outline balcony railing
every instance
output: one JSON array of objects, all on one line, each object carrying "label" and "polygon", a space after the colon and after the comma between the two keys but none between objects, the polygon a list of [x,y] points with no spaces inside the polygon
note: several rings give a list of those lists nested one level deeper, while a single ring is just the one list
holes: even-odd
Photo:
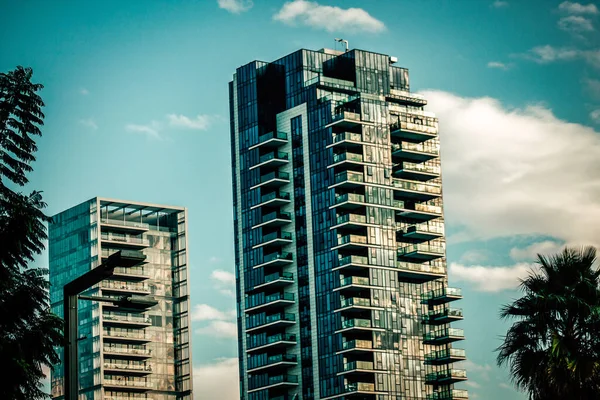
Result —
[{"label": "balcony railing", "polygon": [[370,320],[364,319],[354,318],[356,319],[343,319],[342,322],[342,329],[351,328],[371,328],[372,324]]},{"label": "balcony railing", "polygon": [[129,355],[135,355],[150,356],[151,354],[151,349],[139,348],[131,348],[115,347],[105,346],[104,348],[104,352],[109,353],[113,353]]},{"label": "balcony railing", "polygon": [[268,336],[267,337],[266,342],[259,343],[254,345],[248,346],[248,349],[252,349],[254,348],[266,346],[274,343],[281,342],[291,342],[295,343],[296,341],[296,335],[292,334],[280,334],[282,333],[274,335]]},{"label": "balcony railing", "polygon": [[263,264],[271,262],[277,260],[287,260],[291,261],[293,257],[292,253],[290,252],[274,252],[276,253],[271,253],[263,256]]},{"label": "balcony railing", "polygon": [[444,235],[444,229],[443,225],[439,224],[431,224],[423,223],[409,226],[404,229],[405,234],[406,233],[421,232],[425,232],[435,234]]},{"label": "balcony railing", "polygon": [[400,144],[392,144],[392,151],[402,150],[405,151],[411,151],[423,153],[427,153],[435,156],[439,155],[439,151],[438,146],[431,145],[420,143],[401,142]]},{"label": "balcony railing", "polygon": [[348,276],[349,277],[341,278],[340,281],[340,287],[351,285],[362,285],[369,286],[370,282],[368,277]]},{"label": "balcony railing", "polygon": [[344,215],[338,216],[336,220],[336,224],[338,225],[346,223],[350,223],[352,222],[365,224],[366,222],[366,216],[357,214],[346,214]]},{"label": "balcony railing", "polygon": [[361,119],[360,114],[353,112],[344,110],[340,112],[333,115],[332,122],[335,122],[340,120],[344,120],[361,121]]},{"label": "balcony railing", "polygon": [[106,281],[106,280],[101,282],[101,288],[106,289],[113,289],[129,291],[149,291],[148,285],[142,283],[124,282]]},{"label": "balcony railing", "polygon": [[364,195],[360,194],[352,193],[344,193],[346,194],[336,195],[335,200],[335,204],[338,204],[350,201],[355,202],[364,203],[365,199]]},{"label": "balcony railing", "polygon": [[276,376],[270,376],[268,382],[269,386],[281,383],[298,383],[298,376],[294,375],[280,375]]},{"label": "balcony railing", "polygon": [[436,341],[441,340],[445,338],[453,338],[464,339],[464,330],[455,328],[448,328],[444,329],[431,332],[424,334],[424,341]]},{"label": "balcony railing", "polygon": [[409,162],[403,162],[401,168],[402,170],[425,173],[434,175],[438,175],[442,172],[439,166],[434,166],[422,164],[418,164]]},{"label": "balcony railing", "polygon": [[287,240],[292,240],[292,236],[290,232],[280,231],[276,231],[265,235],[262,237],[261,244],[267,243],[278,239]]},{"label": "balcony railing", "polygon": [[432,301],[439,300],[442,302],[446,302],[445,299],[454,300],[462,297],[462,291],[458,288],[444,287],[444,288],[431,291],[422,294],[422,301]]},{"label": "balcony railing", "polygon": [[346,256],[338,260],[338,266],[343,266],[351,264],[356,264],[367,265],[368,263],[368,257],[363,256],[351,255],[350,256]]},{"label": "balcony railing", "polygon": [[431,310],[428,314],[423,316],[423,320],[425,323],[436,324],[449,322],[456,319],[463,319],[463,313],[462,309],[458,308],[445,308],[441,310]]},{"label": "balcony railing", "polygon": [[297,356],[294,354],[278,354],[274,355],[268,357],[266,361],[260,364],[250,368],[248,368],[249,370],[254,369],[260,368],[275,364],[287,362],[288,363],[297,363]]},{"label": "balcony railing", "polygon": [[347,244],[367,244],[367,237],[365,236],[349,234],[344,236],[338,237],[338,246],[344,245]]},{"label": "balcony railing", "polygon": [[259,144],[261,144],[270,140],[275,139],[283,140],[287,140],[287,134],[282,132],[270,132],[259,136],[258,143]]},{"label": "balcony railing", "polygon": [[466,358],[466,351],[463,349],[452,348],[448,349],[445,349],[432,352],[425,355],[425,362],[438,362],[445,359],[449,359],[453,358],[458,359],[462,359]]},{"label": "balcony railing", "polygon": [[361,173],[350,171],[345,171],[339,173],[335,175],[334,181],[336,184],[339,183],[347,181],[354,182],[364,182],[364,178],[363,173]]},{"label": "balcony railing", "polygon": [[102,233],[100,238],[103,240],[107,240],[129,244],[141,245],[145,246],[149,246],[149,241],[143,238],[126,235],[118,235],[114,234]]},{"label": "balcony railing", "polygon": [[290,178],[289,173],[281,171],[273,171],[269,173],[261,176],[260,180],[261,184],[274,179],[288,180],[288,182]]},{"label": "balcony railing", "polygon": [[269,283],[274,281],[279,280],[293,281],[293,273],[285,272],[275,272],[264,277],[264,284]]},{"label": "balcony railing", "polygon": [[453,390],[436,392],[427,395],[426,400],[464,400],[468,399],[468,391],[460,389],[451,389]]},{"label": "balcony railing", "polygon": [[360,133],[350,132],[343,132],[336,134],[333,138],[333,143],[338,143],[344,141],[362,142],[362,136]]},{"label": "balcony railing", "polygon": [[[289,221],[291,221],[291,213],[279,211],[274,211],[264,215],[263,215],[261,220],[263,224],[264,223],[274,220],[279,219]],[[289,195],[288,193],[288,197],[289,199]]]},{"label": "balcony railing", "polygon": [[412,271],[417,273],[444,274],[446,269],[440,265],[435,265],[423,264],[407,262],[397,262],[396,267],[401,270]]},{"label": "balcony railing", "polygon": [[343,342],[342,347],[343,350],[360,349],[373,349],[373,342],[368,340],[363,340],[355,339],[357,340],[346,341],[348,342]]},{"label": "balcony railing", "polygon": [[276,199],[283,200],[290,200],[290,194],[287,192],[282,191],[278,191],[276,192],[271,192],[261,196],[260,204],[268,202]]},{"label": "balcony railing", "polygon": [[288,153],[284,152],[275,151],[262,155],[259,159],[259,163],[263,163],[272,160],[276,159],[281,160],[286,160],[286,162],[289,158]]},{"label": "balcony railing", "polygon": [[281,300],[286,301],[294,301],[295,297],[294,298],[294,293],[289,293],[286,292],[282,293],[275,293],[264,297],[261,301],[256,303],[252,303],[248,297],[245,303],[247,309],[257,307]]},{"label": "balcony railing", "polygon": [[125,331],[114,331],[116,330],[106,331],[106,330],[102,332],[104,336],[121,338],[132,339],[140,339],[147,340],[150,338],[148,334],[147,336],[144,331],[133,331],[129,332]]},{"label": "balcony railing", "polygon": [[357,154],[348,152],[343,152],[345,153],[335,154],[333,156],[333,161],[334,163],[338,163],[344,161],[359,162],[363,162],[363,157],[361,154]]},{"label": "balcony railing", "polygon": [[149,277],[149,276],[147,272],[143,266],[135,266],[133,267],[115,267],[114,270],[114,274],[117,275],[133,275],[141,277]]},{"label": "balcony railing", "polygon": [[144,317],[128,315],[108,315],[104,314],[102,318],[106,321],[129,322],[136,323],[140,323],[149,324],[150,322],[150,318],[148,317]]},{"label": "balcony railing", "polygon": [[424,183],[417,181],[413,181],[398,179],[392,179],[392,185],[397,188],[412,191],[440,195],[442,192],[441,186],[432,184]]},{"label": "balcony railing", "polygon": [[148,230],[150,226],[146,223],[134,221],[119,220],[115,219],[105,218],[101,218],[100,222],[103,224],[117,225],[119,226],[137,228]]},{"label": "balcony railing", "polygon": [[120,379],[104,379],[104,383],[105,385],[114,386],[131,387],[138,388],[148,388],[148,389],[152,388],[152,383],[150,382],[130,380]]},{"label": "balcony railing", "polygon": [[427,243],[421,243],[419,244],[414,244],[398,249],[398,255],[401,256],[407,255],[413,253],[419,252],[430,253],[438,255],[443,256],[445,251],[443,247],[431,245]]},{"label": "balcony railing", "polygon": [[415,208],[414,206],[415,211],[419,211],[431,213],[440,214],[442,213],[442,208],[439,206],[429,205],[427,204],[415,203]]},{"label": "balcony railing", "polygon": [[439,132],[436,126],[432,126],[411,122],[403,121],[399,121],[401,122],[393,124],[389,127],[391,131],[403,130],[407,130],[414,131],[430,135],[435,135]]},{"label": "balcony railing", "polygon": [[350,361],[344,365],[344,371],[363,370],[374,370],[374,364],[373,362],[365,361]]},{"label": "balcony railing", "polygon": [[371,306],[371,302],[370,299],[366,298],[355,297],[351,297],[351,298],[342,299],[340,303],[341,303],[341,308],[356,306],[369,307]]},{"label": "balcony railing", "polygon": [[348,393],[360,391],[367,392],[374,392],[375,390],[375,386],[373,383],[369,383],[358,382],[354,383],[349,383],[345,385],[345,392],[350,392]]},{"label": "balcony railing", "polygon": [[131,371],[147,372],[151,372],[152,368],[150,364],[136,364],[116,363],[104,363],[104,368],[107,369],[111,369]]}]

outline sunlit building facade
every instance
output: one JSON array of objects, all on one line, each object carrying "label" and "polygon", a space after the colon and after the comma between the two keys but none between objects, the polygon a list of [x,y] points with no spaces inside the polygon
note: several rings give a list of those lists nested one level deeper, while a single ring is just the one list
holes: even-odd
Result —
[{"label": "sunlit building facade", "polygon": [[302,49],[273,62],[254,61],[237,69],[229,85],[240,372],[240,395],[243,400],[374,399],[382,400],[467,399],[469,393],[454,386],[466,379],[466,371],[452,367],[454,362],[465,360],[465,352],[454,344],[464,338],[463,331],[449,324],[462,319],[462,311],[448,305],[462,296],[459,289],[449,288],[447,282],[438,121],[432,113],[424,110],[426,99],[410,92],[408,70],[395,66],[395,57],[359,50],[340,52],[325,49],[316,51]]},{"label": "sunlit building facade", "polygon": [[[63,286],[98,265],[110,255],[120,250],[140,252],[147,256],[144,264],[133,267],[116,267],[113,276],[83,293],[87,295],[118,298],[126,296],[145,296],[159,302],[148,310],[125,311],[112,304],[79,299],[79,399],[92,400],[192,400],[192,374],[189,329],[189,311],[186,209],[145,203],[126,202],[102,198],[94,198],[53,216],[49,226],[50,290],[52,311],[58,315],[63,316]],[[55,365],[51,377],[51,394],[54,399],[64,398],[63,365]],[[57,348],[58,355],[63,361],[63,348]]]}]

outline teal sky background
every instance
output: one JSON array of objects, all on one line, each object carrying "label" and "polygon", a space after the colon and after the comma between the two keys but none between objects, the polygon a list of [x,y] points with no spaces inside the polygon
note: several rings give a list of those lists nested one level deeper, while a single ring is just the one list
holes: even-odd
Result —
[{"label": "teal sky background", "polygon": [[[597,126],[600,121],[600,22],[597,7],[543,0],[516,1],[321,1],[321,6],[362,9],[386,27],[378,32],[369,32],[359,26],[298,20],[293,24],[273,19],[286,2],[258,0],[238,13],[219,7],[218,1],[111,1],[0,1],[0,72],[22,65],[34,68],[34,81],[44,84],[45,124],[28,190],[42,190],[51,215],[96,196],[183,206],[188,208],[192,304],[199,306],[193,326],[193,362],[199,373],[195,378],[196,398],[212,398],[208,380],[235,384],[235,376],[219,376],[227,361],[237,356],[237,340],[230,335],[235,300],[229,293],[233,288],[227,274],[213,271],[234,272],[228,95],[227,85],[237,67],[256,59],[269,62],[300,48],[334,48],[334,37],[348,39],[351,47],[397,56],[399,65],[410,69],[412,91],[432,91],[434,98],[455,99],[442,104],[462,104],[458,99],[497,99],[496,110],[509,120],[518,115],[545,128],[539,130],[542,143],[545,129],[565,141],[560,129],[591,142],[587,148],[599,149]],[[550,221],[515,235],[475,229],[475,238],[459,239],[464,222],[459,213],[447,214],[448,252],[451,285],[463,287],[464,300],[455,305],[464,308],[466,320],[456,325],[465,328],[470,382],[465,385],[473,398],[496,400],[526,398],[511,388],[505,370],[495,367],[495,350],[508,325],[497,318],[499,307],[517,296],[516,285],[520,263],[529,263],[535,249],[554,250],[564,243],[593,242],[598,237],[564,234]],[[441,162],[452,165],[482,149],[448,147]],[[600,185],[578,187],[591,215],[598,215],[597,201],[589,200]],[[457,197],[465,191],[451,171],[444,187],[444,195]],[[466,271],[477,272],[494,279],[511,281],[507,286],[490,288]],[[594,171],[594,166],[569,165],[572,174]],[[550,187],[550,183],[541,178],[528,186]],[[46,253],[38,261],[41,266],[48,262]],[[441,135],[445,126],[440,113]],[[562,194],[552,198],[566,202]],[[446,130],[454,132],[449,122]]]}]

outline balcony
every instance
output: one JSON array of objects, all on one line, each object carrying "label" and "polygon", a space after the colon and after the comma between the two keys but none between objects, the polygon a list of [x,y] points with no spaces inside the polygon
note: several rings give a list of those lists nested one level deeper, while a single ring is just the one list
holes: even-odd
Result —
[{"label": "balcony", "polygon": [[[144,257],[144,253],[138,250],[121,249],[123,250],[118,249],[108,248],[102,248],[101,251],[101,257],[102,259],[106,259],[113,254],[121,250],[122,256],[129,257]],[[126,267],[129,268],[137,268],[140,266],[139,263],[137,267]],[[140,263],[143,264],[147,263],[147,261],[144,261]]]},{"label": "balcony", "polygon": [[349,276],[347,277],[343,277],[340,279],[340,283],[339,287],[334,287],[333,291],[358,292],[364,291],[366,289],[370,289],[372,286],[368,277]]},{"label": "balcony", "polygon": [[429,261],[443,257],[444,257],[445,253],[445,249],[440,246],[435,246],[428,243],[423,243],[419,244],[414,244],[404,247],[398,249],[398,255],[399,259],[409,259],[421,261]]},{"label": "balcony", "polygon": [[262,188],[274,188],[282,186],[290,183],[290,177],[289,173],[280,171],[273,171],[269,173],[261,176],[258,184],[254,185],[249,189]]},{"label": "balcony", "polygon": [[351,297],[340,300],[340,307],[336,308],[333,312],[346,312],[350,313],[355,312],[364,312],[365,310],[380,309],[384,308],[377,306],[372,306],[370,298],[354,297]]},{"label": "balcony", "polygon": [[279,329],[287,327],[295,324],[295,315],[291,313],[284,313],[282,312],[277,314],[267,315],[263,322],[256,323],[256,325],[246,328],[246,333],[257,331],[267,330],[274,329]]},{"label": "balcony", "polygon": [[363,143],[362,140],[362,134],[353,132],[342,132],[340,133],[334,134],[332,144],[326,146],[326,148],[330,148],[334,147],[336,148],[351,149],[356,152],[361,152]]},{"label": "balcony", "polygon": [[408,226],[401,230],[401,234],[402,238],[410,239],[416,241],[427,241],[442,237],[444,234],[444,229],[442,224],[431,224],[424,223]]},{"label": "balcony", "polygon": [[376,370],[372,361],[350,361],[345,363],[343,367],[343,371],[337,374],[338,376],[343,375],[358,375],[371,374],[375,372],[385,372],[382,370]]},{"label": "balcony", "polygon": [[433,166],[429,165],[412,163],[408,162],[404,162],[394,169],[393,175],[398,178],[419,181],[428,181],[439,177],[441,173],[441,170],[439,166]]},{"label": "balcony", "polygon": [[[125,396],[104,396],[103,399],[106,400],[137,400],[139,399],[129,397]],[[152,400],[155,398],[153,397],[143,397],[145,398],[141,398],[138,400]]]},{"label": "balcony", "polygon": [[353,214],[347,213],[349,214],[345,214],[337,216],[335,225],[329,229],[342,229],[340,228],[352,230],[362,229],[368,225],[367,222],[366,216],[358,214]]},{"label": "balcony", "polygon": [[339,270],[358,271],[369,266],[368,257],[355,255],[349,255],[351,256],[346,256],[339,259],[337,265],[332,270]]},{"label": "balcony", "polygon": [[259,351],[269,350],[274,349],[281,349],[296,345],[297,344],[296,335],[290,334],[280,334],[282,333],[270,336],[267,337],[266,343],[261,344],[253,346],[249,346],[246,351],[248,353]]},{"label": "balcony", "polygon": [[403,90],[397,89],[390,89],[390,93],[385,95],[387,100],[394,102],[397,102],[401,104],[408,104],[416,106],[422,106],[427,105],[427,100],[420,95]]},{"label": "balcony", "polygon": [[288,252],[275,252],[273,253],[267,254],[263,256],[263,261],[259,264],[256,265],[252,268],[270,267],[290,265],[293,261],[293,257],[292,253]]},{"label": "balcony", "polygon": [[276,231],[263,235],[261,242],[253,247],[253,249],[263,247],[276,248],[280,248],[288,244],[292,243],[292,236],[290,232],[280,231]]},{"label": "balcony", "polygon": [[139,233],[147,232],[150,228],[149,224],[137,221],[133,221],[118,219],[112,219],[104,217],[100,219],[101,228],[111,228],[111,230],[128,232]]},{"label": "balcony", "polygon": [[464,332],[462,329],[452,328],[448,328],[444,329],[431,332],[424,334],[423,344],[437,345],[446,344],[461,340],[464,340]]},{"label": "balcony", "polygon": [[293,387],[298,385],[298,377],[295,375],[279,375],[277,376],[273,376],[269,377],[268,381],[261,385],[255,387],[253,386],[249,387],[248,393],[254,392],[260,390],[275,388],[280,388]]},{"label": "balcony", "polygon": [[427,395],[426,400],[468,400],[468,391],[459,389],[451,389],[453,390],[448,390],[436,392]]},{"label": "balcony", "polygon": [[416,203],[413,209],[404,209],[398,210],[397,214],[401,217],[407,219],[418,221],[428,221],[442,216],[442,208],[438,206]]},{"label": "balcony", "polygon": [[365,196],[361,194],[351,193],[347,193],[343,194],[335,195],[334,201],[334,205],[330,207],[330,209],[335,208],[346,210],[354,210],[365,206]]},{"label": "balcony", "polygon": [[442,196],[442,190],[441,185],[424,183],[416,181],[412,181],[397,179],[393,178],[392,181],[392,186],[397,194],[404,199],[408,199],[416,201],[426,201]]},{"label": "balcony", "polygon": [[374,395],[380,394],[384,395],[388,392],[376,391],[375,383],[357,382],[353,383],[347,383],[345,387],[345,397],[355,395],[359,396],[367,394]]},{"label": "balcony", "polygon": [[126,342],[145,343],[151,341],[150,336],[143,331],[124,331],[108,330],[104,330],[103,333],[103,339],[106,341]]},{"label": "balcony", "polygon": [[143,348],[131,348],[111,346],[106,346],[102,349],[104,350],[104,355],[107,356],[123,358],[142,359],[146,359],[151,357],[151,350]]},{"label": "balcony", "polygon": [[338,79],[329,77],[319,74],[318,76],[306,82],[305,83],[305,87],[311,84],[316,83],[318,86],[330,89],[334,89],[335,93],[340,91],[348,93],[355,93],[359,90],[357,90],[353,81]]},{"label": "balcony", "polygon": [[268,288],[271,289],[281,288],[294,283],[293,273],[285,272],[276,272],[265,276],[262,284],[259,284],[254,287],[255,290]]},{"label": "balcony", "polygon": [[261,227],[266,227],[270,228],[279,227],[287,224],[291,222],[292,218],[290,213],[286,212],[278,211],[274,211],[262,216],[260,223],[251,227],[254,229]]},{"label": "balcony", "polygon": [[151,325],[150,318],[142,316],[126,315],[111,315],[103,314],[103,323],[106,325],[114,325],[135,326],[139,326],[143,327]]},{"label": "balcony", "polygon": [[450,348],[432,352],[425,356],[425,364],[430,365],[443,365],[466,360],[466,353],[464,349]]},{"label": "balcony", "polygon": [[140,282],[134,282],[112,281],[105,280],[100,283],[100,286],[103,292],[127,293],[140,294],[144,295],[151,294],[148,285]]},{"label": "balcony", "polygon": [[[418,123],[403,121],[399,121],[399,122],[390,126],[390,132],[392,137],[413,141],[417,141],[422,142],[427,140],[436,138],[438,134],[437,121],[435,126],[422,125],[422,123]],[[414,116],[409,114],[411,118]]]},{"label": "balcony", "polygon": [[398,271],[399,279],[402,281],[421,283],[427,282],[441,278],[443,278],[446,272],[444,267],[439,265],[434,265],[405,262],[397,262],[396,266]]},{"label": "balcony", "polygon": [[427,374],[425,378],[427,384],[446,385],[455,383],[467,380],[466,370],[460,369],[448,369],[440,371]]},{"label": "balcony", "polygon": [[463,313],[462,309],[458,308],[445,308],[441,310],[431,310],[428,314],[423,316],[423,322],[430,325],[437,325],[449,323],[464,319],[463,318]]},{"label": "balcony", "polygon": [[280,147],[288,142],[288,137],[286,133],[280,132],[270,132],[259,136],[258,143],[248,148],[250,150],[257,148],[266,149],[270,149]]},{"label": "balcony", "polygon": [[380,327],[373,327],[371,320],[358,318],[354,318],[352,319],[342,319],[341,324],[341,328],[334,333],[342,333],[350,331],[385,331],[385,329]]},{"label": "balcony", "polygon": [[152,369],[151,365],[139,364],[115,363],[104,363],[104,371],[107,373],[123,375],[147,375],[152,373]]},{"label": "balcony", "polygon": [[107,243],[113,247],[129,248],[134,249],[141,249],[145,248],[149,246],[149,240],[142,238],[123,234],[119,235],[113,233],[109,233],[103,232],[101,235],[101,239],[103,243]]},{"label": "balcony", "polygon": [[259,157],[259,161],[258,164],[254,165],[249,168],[251,170],[257,168],[277,168],[283,166],[289,162],[289,157],[288,153],[284,152],[277,151],[273,151],[263,155]]},{"label": "balcony", "polygon": [[353,340],[342,342],[342,349],[335,354],[344,354],[355,353],[356,355],[360,354],[371,353],[375,351],[384,351],[380,349],[374,349],[372,340],[364,340],[357,339]]},{"label": "balcony", "polygon": [[152,382],[122,379],[103,379],[103,385],[105,389],[109,389],[133,391],[145,391],[153,389]]},{"label": "balcony", "polygon": [[457,288],[445,287],[444,288],[428,292],[422,294],[421,298],[423,303],[431,305],[438,305],[443,304],[462,299],[462,294],[461,289]]},{"label": "balcony", "polygon": [[337,249],[350,250],[363,249],[369,247],[379,247],[376,245],[371,245],[367,243],[367,237],[362,235],[352,234],[341,236],[338,235],[338,244],[330,250],[339,250]]},{"label": "balcony", "polygon": [[354,167],[354,168],[358,167],[362,169],[365,163],[363,159],[363,155],[349,152],[345,152],[337,154],[333,154],[333,163],[326,168],[331,168],[339,166],[345,166],[350,168]]},{"label": "balcony", "polygon": [[144,280],[150,278],[149,272],[142,266],[136,266],[134,267],[115,267],[112,278],[116,279],[139,280]]},{"label": "balcony", "polygon": [[254,373],[259,371],[263,372],[267,370],[271,371],[275,369],[288,368],[297,365],[297,356],[294,354],[276,354],[268,357],[266,363],[262,365],[252,368],[248,368],[247,373]]},{"label": "balcony", "polygon": [[338,113],[337,113],[332,116],[332,122],[324,126],[327,128],[331,127],[339,131],[344,130],[348,130],[355,129],[362,124],[373,125],[372,123],[366,121],[362,121],[359,113],[344,110]]},{"label": "balcony", "polygon": [[361,172],[347,171],[342,172],[338,173],[334,176],[334,184],[329,186],[330,189],[336,187],[348,189],[354,189],[361,186],[364,181],[364,174]]},{"label": "balcony", "polygon": [[403,161],[408,161],[420,163],[430,160],[439,156],[439,145],[434,145],[422,143],[416,143],[402,142],[399,144],[392,144],[391,151],[392,149],[392,160],[396,162]]},{"label": "balcony", "polygon": [[246,307],[245,312],[265,311],[267,310],[269,311],[283,308],[289,305],[294,303],[295,298],[293,293],[277,293],[266,296],[261,301],[256,304],[249,303],[249,298],[246,299]]},{"label": "balcony", "polygon": [[261,196],[260,201],[258,204],[251,206],[250,210],[251,209],[255,209],[261,207],[280,207],[290,203],[291,202],[290,198],[290,194],[288,192],[280,191],[274,191]]}]

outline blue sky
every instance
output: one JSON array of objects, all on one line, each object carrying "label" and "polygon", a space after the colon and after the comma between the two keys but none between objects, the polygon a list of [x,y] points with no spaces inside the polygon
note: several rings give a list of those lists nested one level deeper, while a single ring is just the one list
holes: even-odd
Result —
[{"label": "blue sky", "polygon": [[196,398],[236,398],[236,343],[234,325],[232,216],[227,84],[236,67],[256,59],[270,61],[300,48],[334,47],[334,37],[348,38],[351,48],[367,49],[399,57],[399,65],[410,68],[412,90],[424,92],[440,119],[450,284],[463,288],[465,320],[458,325],[465,329],[471,399],[525,399],[511,388],[505,371],[496,367],[494,350],[508,326],[497,318],[499,307],[517,296],[517,279],[527,273],[536,252],[553,252],[565,244],[598,244],[600,214],[600,134],[600,14],[598,4],[551,1],[341,1],[304,2],[219,0],[151,1],[0,1],[0,72],[22,65],[33,67],[35,80],[44,84],[46,122],[29,188],[43,190],[50,215],[95,196],[188,206],[192,300],[195,307],[193,329]]}]

